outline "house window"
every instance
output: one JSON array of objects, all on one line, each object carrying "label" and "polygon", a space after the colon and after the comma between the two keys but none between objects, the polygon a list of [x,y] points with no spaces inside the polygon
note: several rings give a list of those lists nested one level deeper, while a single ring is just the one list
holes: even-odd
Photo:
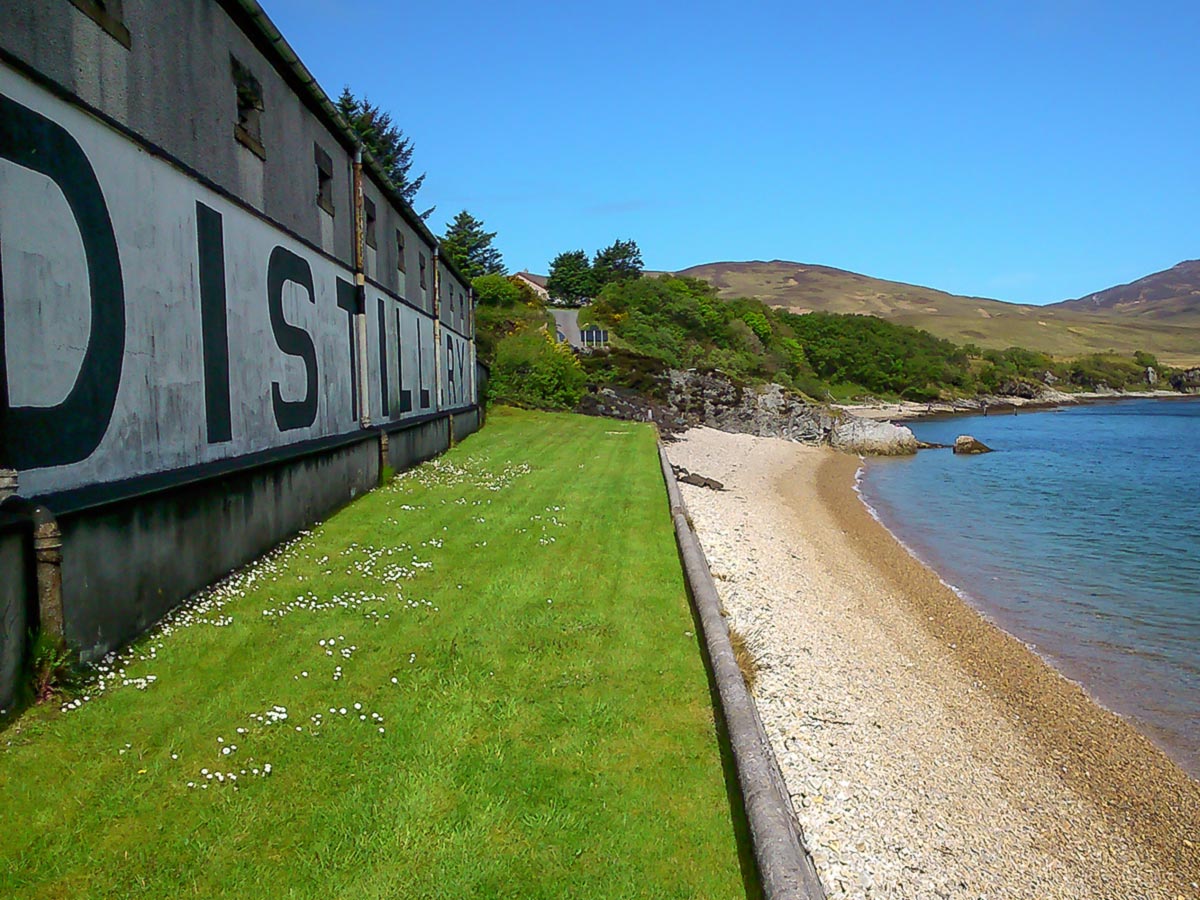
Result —
[{"label": "house window", "polygon": [[367,246],[373,249],[377,249],[376,232],[376,207],[372,200],[368,198],[364,198],[365,242]]},{"label": "house window", "polygon": [[333,203],[333,166],[331,156],[318,145],[314,144],[314,156],[317,173],[317,205],[332,216],[336,213]]},{"label": "house window", "polygon": [[260,83],[250,70],[231,55],[231,71],[236,91],[237,109],[237,120],[234,130],[235,139],[265,161],[266,156],[261,133],[261,115],[264,109],[262,88]]},{"label": "house window", "polygon": [[396,234],[397,264],[397,270],[402,273],[406,272],[405,253],[405,242],[403,233],[397,229]]},{"label": "house window", "polygon": [[422,252],[419,256],[419,284],[421,289],[423,290],[427,289],[427,280],[426,276],[427,262],[426,255]]},{"label": "house window", "polygon": [[131,49],[131,39],[130,34],[123,21],[123,0],[69,0],[73,5],[97,24],[107,33],[127,49]]}]

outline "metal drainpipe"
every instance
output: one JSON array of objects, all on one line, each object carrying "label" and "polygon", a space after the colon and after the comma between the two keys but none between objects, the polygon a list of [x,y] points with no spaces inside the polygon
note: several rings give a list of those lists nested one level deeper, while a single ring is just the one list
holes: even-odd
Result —
[{"label": "metal drainpipe", "polygon": [[58,524],[53,515],[46,507],[38,506],[33,509],[31,516],[34,527],[33,531],[40,630],[58,645],[63,645],[65,638],[61,567],[63,558],[61,533]]},{"label": "metal drainpipe", "polygon": [[437,395],[435,402],[436,409],[440,410],[443,404],[444,392],[444,383],[441,315],[441,285],[439,259],[441,254],[439,246],[434,246],[433,253],[434,275],[433,279],[434,289],[434,305],[433,318],[434,322],[435,380]]},{"label": "metal drainpipe", "polygon": [[364,258],[365,254],[363,171],[362,145],[356,146],[353,162],[353,190],[354,212],[353,218],[354,268],[357,305],[355,320],[358,363],[358,393],[360,400],[360,425],[365,428],[370,426],[368,352]]},{"label": "metal drainpipe", "polygon": [[468,395],[474,405],[478,406],[478,392],[475,367],[476,357],[475,332],[475,303],[473,291],[473,287],[468,287],[467,326],[466,331],[469,339],[470,355],[467,369],[470,388]]}]

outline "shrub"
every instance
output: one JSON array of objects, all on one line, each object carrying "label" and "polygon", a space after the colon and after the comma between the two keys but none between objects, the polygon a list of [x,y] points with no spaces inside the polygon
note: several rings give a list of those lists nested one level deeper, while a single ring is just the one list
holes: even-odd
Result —
[{"label": "shrub", "polygon": [[526,295],[514,280],[505,276],[496,274],[480,275],[472,280],[472,286],[477,303],[481,306],[488,306],[505,308],[514,306],[526,300]]},{"label": "shrub", "polygon": [[577,357],[567,345],[555,343],[551,337],[540,331],[523,331],[502,338],[497,344],[489,387],[490,398],[494,401],[530,408],[553,409],[573,409],[582,397],[586,384],[586,377]]},{"label": "shrub", "polygon": [[741,319],[753,332],[764,345],[770,341],[772,334],[772,329],[766,317],[763,312],[756,310],[748,310],[742,314]]},{"label": "shrub", "polygon": [[646,396],[661,400],[666,400],[665,377],[667,367],[660,359],[619,348],[611,348],[605,351],[596,352],[584,357],[581,362],[586,375],[590,382],[630,389]]}]

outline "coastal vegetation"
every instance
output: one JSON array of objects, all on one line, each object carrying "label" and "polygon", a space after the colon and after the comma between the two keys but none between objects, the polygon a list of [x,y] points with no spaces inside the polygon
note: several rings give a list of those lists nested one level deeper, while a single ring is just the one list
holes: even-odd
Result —
[{"label": "coastal vegetation", "polygon": [[195,599],[102,670],[104,681],[28,710],[0,734],[1,895],[8,896],[560,897],[565,887],[585,897],[730,897],[743,895],[744,828],[732,815],[708,684],[668,518],[652,427],[583,417],[494,409],[485,428],[440,458],[396,479]]},{"label": "coastal vegetation", "polygon": [[704,279],[715,286],[721,298],[755,297],[768,305],[798,313],[813,312],[864,314],[923,329],[959,345],[974,344],[987,349],[1029,348],[1063,359],[1097,353],[1127,356],[1138,350],[1150,351],[1166,364],[1183,367],[1200,364],[1200,262],[1188,262],[1124,285],[1071,301],[1040,306],[949,293],[935,289],[876,278],[831,267],[781,260],[740,262],[719,262],[690,267],[677,274]]},{"label": "coastal vegetation", "polygon": [[653,396],[663,373],[669,369],[719,370],[742,384],[775,383],[818,400],[846,400],[869,397],[927,402],[990,395],[1033,397],[1050,387],[1062,391],[1147,389],[1153,377],[1165,385],[1173,370],[1151,353],[1093,353],[1062,359],[1024,348],[985,349],[973,343],[959,344],[920,329],[873,316],[817,312],[797,314],[748,298],[723,299],[709,282],[684,276],[660,275],[617,278],[603,287],[593,302],[579,310],[580,324],[594,323],[609,331],[611,350],[580,357],[554,342],[545,304],[519,280],[487,275],[476,279],[480,356],[492,366],[492,398],[522,406],[561,409],[573,408],[590,384],[614,386]]},{"label": "coastal vegetation", "polygon": [[[497,263],[483,267],[465,259],[458,264],[474,273],[479,357],[491,367],[490,400],[531,408],[574,409],[589,388],[618,387],[661,400],[663,375],[670,369],[717,370],[740,384],[774,383],[817,400],[894,399],[929,402],[999,395],[1032,399],[1046,391],[1125,391],[1170,385],[1177,372],[1144,347],[1054,355],[1039,345],[997,344],[1002,321],[1025,319],[1037,309],[1039,329],[1057,317],[1088,317],[1074,309],[1083,300],[1041,309],[967,297],[871,279],[834,269],[781,262],[714,265],[692,269],[704,279],[684,274],[644,275],[640,250],[634,240],[617,240],[590,257],[585,250],[565,251],[552,260],[547,285],[552,304],[577,306],[580,326],[595,324],[609,333],[608,350],[579,355],[557,344],[548,305],[521,278],[506,278],[490,233],[464,210],[455,221],[472,240],[446,239],[450,248],[473,246]],[[959,313],[967,300],[978,305],[975,326],[959,333],[977,339],[954,341],[936,324]],[[787,307],[782,301],[796,290],[815,294],[819,305],[855,312]],[[730,293],[733,285],[752,288],[769,301]],[[930,324],[930,331],[904,322],[923,303],[918,320]],[[848,301],[846,280],[855,286]],[[752,279],[766,277],[766,288]]]},{"label": "coastal vegetation", "polygon": [[[844,399],[866,395],[927,401],[992,393],[1028,395],[1049,383],[1066,390],[1131,389],[1147,387],[1147,367],[1158,368],[1154,355],[1089,354],[1069,361],[1017,347],[984,350],[973,344],[960,345],[919,329],[872,316],[828,313],[795,314],[749,298],[721,299],[709,283],[694,278],[664,275],[608,285],[580,317],[609,329],[614,347],[627,352],[617,369],[629,367],[631,356],[655,361],[667,368],[718,369],[745,383],[774,382],[820,399]],[[620,382],[621,372],[610,373]],[[613,369],[597,364],[595,370]]]}]

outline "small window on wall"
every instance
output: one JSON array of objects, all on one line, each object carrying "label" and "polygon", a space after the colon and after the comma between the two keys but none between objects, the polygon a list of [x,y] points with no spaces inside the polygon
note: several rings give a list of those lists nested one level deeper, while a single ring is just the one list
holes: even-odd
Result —
[{"label": "small window on wall", "polygon": [[406,272],[405,253],[405,242],[403,233],[397,229],[396,234],[397,264],[397,270],[402,273]]},{"label": "small window on wall", "polygon": [[376,232],[376,207],[372,200],[368,198],[364,198],[364,222],[365,242],[367,246],[373,249],[377,249]]},{"label": "small window on wall", "polygon": [[317,173],[317,206],[332,216],[336,213],[333,203],[333,164],[330,155],[318,145],[314,145],[314,156]]},{"label": "small window on wall", "polygon": [[236,93],[237,119],[234,130],[235,139],[265,161],[266,155],[262,141],[261,118],[264,109],[262,88],[260,83],[249,69],[231,55],[231,71]]},{"label": "small window on wall", "polygon": [[425,254],[421,253],[419,256],[419,284],[421,289],[423,290],[427,289],[427,279],[426,275],[427,265],[427,260]]},{"label": "small window on wall", "polygon": [[312,144],[313,162],[317,162],[317,204],[330,215],[334,215],[334,161],[324,150],[320,149],[320,144]]},{"label": "small window on wall", "polygon": [[108,34],[127,49],[131,49],[131,39],[130,34],[123,21],[123,0],[69,0],[73,5],[97,24]]}]

